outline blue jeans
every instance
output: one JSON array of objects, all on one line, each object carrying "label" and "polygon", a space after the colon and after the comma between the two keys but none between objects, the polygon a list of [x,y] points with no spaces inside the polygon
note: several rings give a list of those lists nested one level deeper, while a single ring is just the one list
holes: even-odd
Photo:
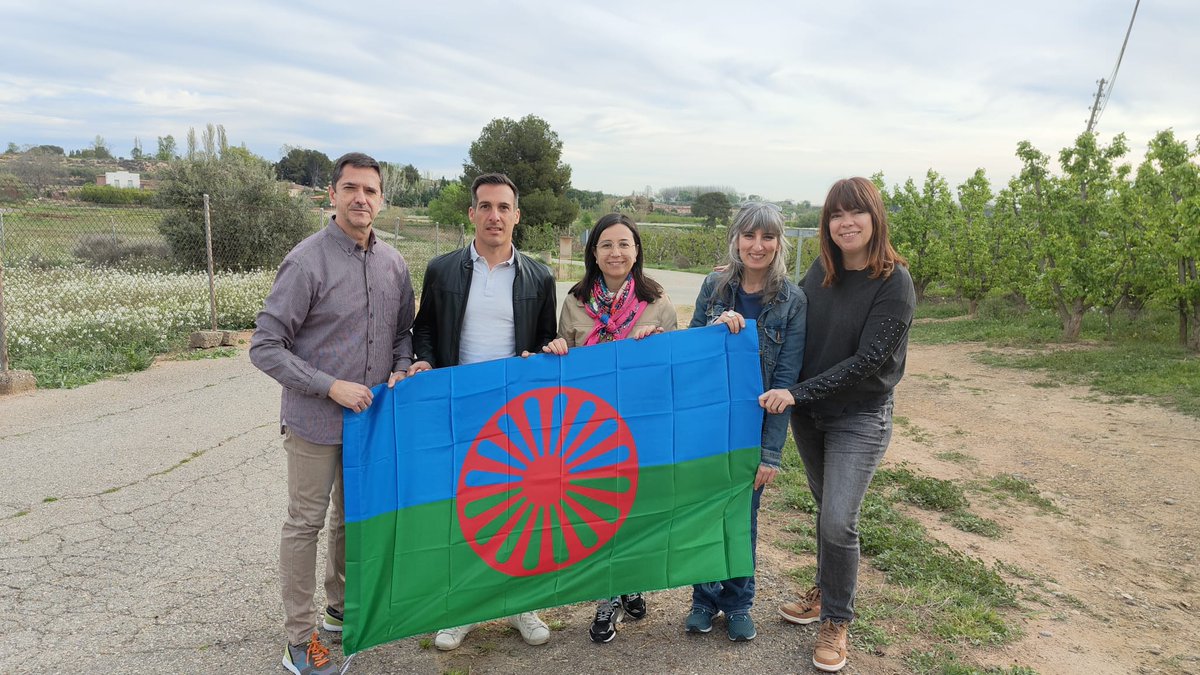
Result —
[{"label": "blue jeans", "polygon": [[[715,615],[721,610],[727,617],[739,614],[748,614],[752,606],[755,590],[755,576],[751,576],[693,585],[693,610],[699,609]],[[751,507],[751,533],[752,555],[756,562],[757,515],[763,488],[753,491]]]},{"label": "blue jeans", "polygon": [[854,617],[854,603],[860,554],[858,524],[861,507],[868,487],[890,441],[892,430],[893,401],[890,396],[882,406],[836,416],[824,416],[801,409],[793,412],[791,421],[797,447],[805,468],[808,485],[817,506],[817,586],[821,591],[821,621],[850,622]]}]

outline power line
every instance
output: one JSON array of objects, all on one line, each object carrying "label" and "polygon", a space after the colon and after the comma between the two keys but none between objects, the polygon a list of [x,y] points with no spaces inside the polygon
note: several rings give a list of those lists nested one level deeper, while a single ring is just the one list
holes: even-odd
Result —
[{"label": "power line", "polygon": [[[1086,131],[1091,132],[1106,108],[1109,99],[1126,49],[1140,2],[1140,0],[1136,0],[1135,5],[1127,31],[1115,65],[1112,72],[1107,80],[1101,78],[1092,108]],[[1107,93],[1104,88],[1107,81],[1108,86]]]}]

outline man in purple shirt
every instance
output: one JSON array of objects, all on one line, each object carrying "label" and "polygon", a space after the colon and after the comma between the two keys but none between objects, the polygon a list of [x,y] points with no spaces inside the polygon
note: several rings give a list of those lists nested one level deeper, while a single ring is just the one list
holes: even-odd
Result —
[{"label": "man in purple shirt", "polygon": [[252,364],[282,384],[281,427],[288,471],[288,512],[281,536],[280,573],[287,639],[281,663],[295,675],[325,675],[339,671],[319,637],[315,596],[317,541],[331,504],[325,585],[327,606],[320,624],[328,631],[342,631],[345,584],[344,517],[342,467],[342,409],[362,412],[373,402],[370,387],[386,382],[390,385],[403,378],[413,358],[411,330],[416,308],[407,264],[397,251],[377,238],[371,225],[383,201],[379,163],[363,153],[349,153],[336,160],[329,196],[336,213],[322,230],[300,242],[285,258],[259,317],[249,351]]}]

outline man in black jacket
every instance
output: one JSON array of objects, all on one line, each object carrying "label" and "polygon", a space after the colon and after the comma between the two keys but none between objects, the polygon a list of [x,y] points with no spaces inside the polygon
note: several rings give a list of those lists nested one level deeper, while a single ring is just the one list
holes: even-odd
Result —
[{"label": "man in black jacket", "polygon": [[[446,367],[540,352],[556,335],[556,289],[553,275],[545,265],[516,250],[512,243],[513,230],[520,218],[517,187],[506,175],[494,173],[479,176],[473,183],[469,217],[475,227],[474,240],[468,247],[432,259],[427,266],[417,315],[413,327],[413,347],[417,359],[407,371],[409,376],[437,367]],[[508,618],[530,645],[544,644],[549,638],[549,629],[532,611]],[[440,630],[434,640],[438,650],[456,649],[475,624]]]}]

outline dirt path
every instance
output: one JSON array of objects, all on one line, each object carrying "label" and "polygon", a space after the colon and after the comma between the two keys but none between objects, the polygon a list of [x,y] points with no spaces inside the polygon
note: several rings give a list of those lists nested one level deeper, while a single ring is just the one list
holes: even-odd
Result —
[{"label": "dirt path", "polygon": [[959,480],[987,479],[998,474],[1016,474],[1030,481],[1063,512],[1058,515],[1010,501],[1006,503],[972,492],[972,510],[1000,522],[1008,530],[998,541],[963,533],[927,515],[921,519],[938,537],[958,549],[989,561],[1002,561],[1033,576],[1022,581],[1025,637],[1012,645],[983,654],[990,665],[1026,665],[1044,673],[1200,672],[1200,597],[1197,580],[1197,528],[1200,524],[1200,421],[1149,404],[1108,402],[1081,387],[1053,385],[1044,373],[988,367],[970,357],[977,345],[912,347],[908,373],[898,392],[896,414],[909,422],[899,426],[886,462],[906,462],[928,475]]}]

